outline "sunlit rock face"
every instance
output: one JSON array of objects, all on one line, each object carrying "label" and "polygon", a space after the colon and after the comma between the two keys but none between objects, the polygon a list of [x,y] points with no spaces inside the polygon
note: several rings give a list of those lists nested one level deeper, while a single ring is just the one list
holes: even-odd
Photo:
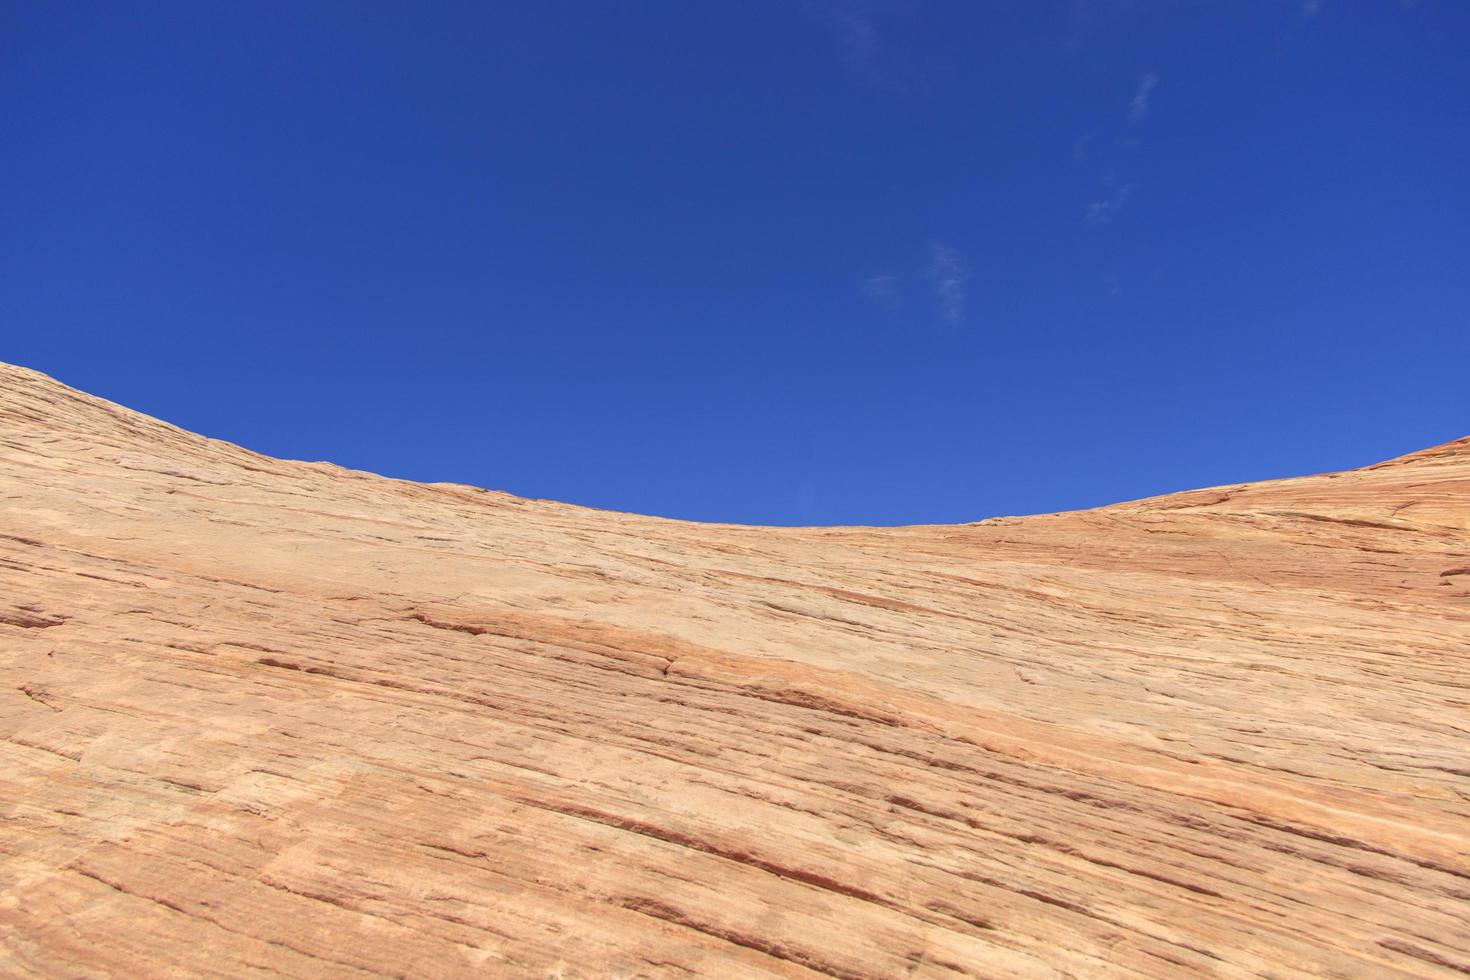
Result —
[{"label": "sunlit rock face", "polygon": [[133,413],[21,368],[0,366],[0,975],[583,976],[1451,976],[1470,969],[1470,440],[1356,471],[1202,490],[1089,511],[937,527],[783,529],[680,523],[268,458]]}]

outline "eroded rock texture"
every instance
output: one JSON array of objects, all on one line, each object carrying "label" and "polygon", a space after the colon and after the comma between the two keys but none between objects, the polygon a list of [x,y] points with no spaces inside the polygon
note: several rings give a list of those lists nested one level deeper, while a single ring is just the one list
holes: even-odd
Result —
[{"label": "eroded rock texture", "polygon": [[773,976],[1450,975],[1470,971],[1470,439],[1353,472],[1197,491],[1096,510],[944,527],[777,529],[700,525],[595,511],[451,485],[415,485],[321,464],[276,461],[130,412],[23,369],[0,366],[0,974],[11,975]]}]

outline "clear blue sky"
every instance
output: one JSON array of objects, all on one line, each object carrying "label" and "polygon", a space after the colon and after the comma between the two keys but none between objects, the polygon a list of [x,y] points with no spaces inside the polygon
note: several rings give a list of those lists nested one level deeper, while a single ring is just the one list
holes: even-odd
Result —
[{"label": "clear blue sky", "polygon": [[319,459],[420,480],[452,480],[609,508],[697,519],[787,524],[958,521],[1088,506],[1188,487],[1352,467],[1470,433],[1470,4],[1452,0],[957,2],[217,3],[2,3],[0,25],[0,356],[186,427],[278,456]]}]

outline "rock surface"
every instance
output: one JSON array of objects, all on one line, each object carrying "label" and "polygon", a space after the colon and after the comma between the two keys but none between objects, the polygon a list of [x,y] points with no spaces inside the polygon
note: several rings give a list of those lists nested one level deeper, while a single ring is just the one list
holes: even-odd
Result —
[{"label": "rock surface", "polygon": [[1449,976],[1470,972],[1470,439],[1350,473],[1215,488],[1086,511],[940,527],[779,529],[697,524],[603,512],[452,485],[405,483],[324,464],[279,461],[174,428],[16,367],[0,366],[0,974],[9,975],[774,976]]}]

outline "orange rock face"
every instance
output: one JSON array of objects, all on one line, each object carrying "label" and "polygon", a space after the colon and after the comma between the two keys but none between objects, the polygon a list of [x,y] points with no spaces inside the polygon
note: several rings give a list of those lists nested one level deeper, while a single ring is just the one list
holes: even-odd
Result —
[{"label": "orange rock face", "polygon": [[19,368],[0,366],[0,975],[240,975],[866,977],[1192,975],[1450,976],[1470,971],[1470,439],[1353,472],[1197,491],[1089,511],[940,527],[779,529],[695,524],[595,511],[457,486],[409,484],[323,464],[278,461],[178,430]]}]

